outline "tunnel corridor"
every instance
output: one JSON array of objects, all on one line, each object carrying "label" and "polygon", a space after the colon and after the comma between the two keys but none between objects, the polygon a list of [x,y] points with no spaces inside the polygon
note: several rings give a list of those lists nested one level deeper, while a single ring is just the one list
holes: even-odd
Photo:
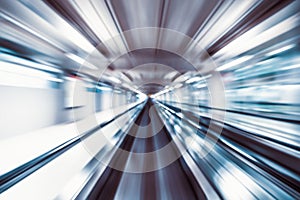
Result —
[{"label": "tunnel corridor", "polygon": [[28,199],[32,200],[55,199],[144,200],[167,199],[249,200],[256,199],[300,199],[300,1],[282,0],[70,0],[0,0],[0,189],[0,200]]}]

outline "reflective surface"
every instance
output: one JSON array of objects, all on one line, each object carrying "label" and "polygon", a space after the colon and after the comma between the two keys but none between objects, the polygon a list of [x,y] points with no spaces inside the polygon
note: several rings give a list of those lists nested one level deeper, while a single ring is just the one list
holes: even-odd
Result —
[{"label": "reflective surface", "polygon": [[1,0],[0,8],[0,199],[214,199],[300,199],[300,124],[300,1],[281,0],[263,1],[249,0],[245,1],[159,0],[102,0],[44,0]]}]

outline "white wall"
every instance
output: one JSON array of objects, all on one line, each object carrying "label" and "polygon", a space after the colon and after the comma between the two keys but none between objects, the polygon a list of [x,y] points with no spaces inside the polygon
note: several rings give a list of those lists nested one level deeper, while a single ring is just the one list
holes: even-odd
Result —
[{"label": "white wall", "polygon": [[43,89],[37,88],[30,88],[20,87],[6,86],[0,85],[0,139],[2,139],[25,133],[33,130],[52,125],[64,121],[65,116],[63,110],[63,91],[58,89],[47,88]]}]

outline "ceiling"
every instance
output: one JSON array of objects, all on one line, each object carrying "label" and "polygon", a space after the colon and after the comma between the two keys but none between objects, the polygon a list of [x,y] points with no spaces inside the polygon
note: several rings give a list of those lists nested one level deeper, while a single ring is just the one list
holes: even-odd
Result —
[{"label": "ceiling", "polygon": [[[90,75],[101,80],[101,76],[113,76],[124,82],[128,82],[146,93],[156,93],[168,85],[182,81],[182,75],[189,77],[199,73],[205,74],[210,73],[220,65],[225,63],[232,58],[244,55],[255,48],[260,48],[258,44],[252,48],[232,51],[226,47],[249,30],[254,30],[258,33],[296,14],[299,10],[299,2],[277,0],[267,1],[247,1],[191,0],[187,1],[177,0],[131,0],[127,1],[115,0],[61,0],[21,0],[19,1],[2,1],[0,8],[0,23],[2,28],[0,34],[1,51],[16,55],[64,70],[71,70]],[[298,27],[293,27],[285,32],[293,31]]]}]

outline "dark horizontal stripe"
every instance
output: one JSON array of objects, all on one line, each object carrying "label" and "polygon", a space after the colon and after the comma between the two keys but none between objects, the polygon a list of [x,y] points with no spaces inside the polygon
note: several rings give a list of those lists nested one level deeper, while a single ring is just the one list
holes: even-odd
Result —
[{"label": "dark horizontal stripe", "polygon": [[[264,160],[260,159],[262,154],[270,162],[274,163],[277,165],[279,165],[293,174],[298,174],[299,172],[296,160],[296,157],[292,156],[273,147],[269,145],[265,145],[259,140],[258,140],[248,136],[252,135],[251,133],[224,122],[222,129],[222,133],[219,137],[218,144],[223,143],[222,140],[226,139],[240,145],[244,148],[251,152],[251,153],[256,159],[261,161],[258,163],[253,163],[258,166],[263,170],[267,172],[278,180],[279,180],[295,190],[295,191],[299,191],[299,182],[296,176],[292,177],[284,174],[265,163]],[[196,127],[189,121],[193,121],[192,119],[188,120],[186,116],[182,118],[180,116],[174,115],[175,117],[188,124],[198,129],[199,132],[205,135],[205,134],[209,127],[210,121],[219,122],[218,120],[212,119],[206,117],[200,116],[202,120],[200,121],[198,126]],[[300,147],[292,147],[298,151],[299,151]],[[267,138],[261,137],[262,138],[271,141],[271,138]],[[164,105],[170,109],[173,107],[166,105]],[[216,126],[222,126],[217,123]],[[283,145],[288,146],[285,142]],[[275,142],[280,143],[280,140]],[[276,158],[279,157],[279,159]]]},{"label": "dark horizontal stripe", "polygon": [[[283,118],[285,117],[282,113],[281,115],[279,114],[278,113],[276,114],[281,116],[272,116],[260,114],[255,113],[229,109],[223,109],[210,107],[208,106],[191,104],[187,103],[183,103],[168,101],[170,102],[164,102],[160,101],[160,103],[165,104],[163,105],[172,106],[169,104],[174,104],[174,103],[178,105],[179,104],[195,107],[203,108],[213,110],[218,110],[226,112],[228,112],[245,115],[268,119],[280,121],[292,123],[298,123],[300,122],[300,118],[297,116],[296,115],[295,119],[287,118]],[[274,104],[269,103],[268,105],[278,105],[273,103]],[[299,104],[295,105],[294,103],[293,106],[300,106]],[[181,109],[177,108],[175,109],[178,111]],[[276,113],[269,113],[267,114],[272,114],[274,115]],[[267,102],[265,102],[265,105],[267,105]]]}]

